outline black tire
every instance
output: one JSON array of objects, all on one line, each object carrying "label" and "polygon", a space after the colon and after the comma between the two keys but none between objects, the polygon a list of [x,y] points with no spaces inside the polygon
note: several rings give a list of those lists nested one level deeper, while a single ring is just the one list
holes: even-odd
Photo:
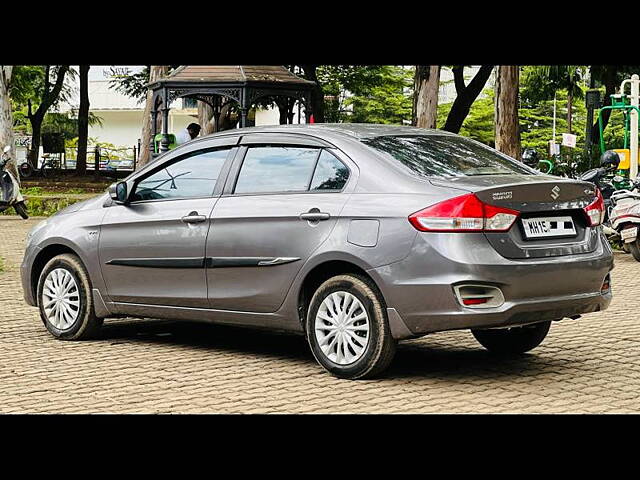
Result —
[{"label": "black tire", "polygon": [[28,162],[24,162],[18,168],[20,176],[23,178],[28,178],[32,175],[34,170],[33,168]]},{"label": "black tire", "polygon": [[628,243],[630,252],[635,260],[639,262],[640,262],[640,237],[633,242]]},{"label": "black tire", "polygon": [[[369,279],[353,274],[346,274],[333,277],[321,284],[312,297],[307,313],[305,324],[308,341],[312,352],[319,364],[336,377],[347,379],[356,379],[371,378],[386,370],[392,361],[395,354],[396,343],[391,334],[386,314],[386,308],[382,296],[377,288]],[[347,292],[356,297],[366,311],[369,322],[369,331],[364,352],[354,363],[343,365],[333,362],[320,348],[315,331],[318,311],[324,300],[334,292]]]},{"label": "black tire", "polygon": [[27,208],[24,202],[19,202],[14,205],[14,206],[15,211],[24,219],[28,219],[29,217],[27,210]]},{"label": "black tire", "polygon": [[[85,267],[77,256],[72,254],[62,254],[53,258],[47,263],[42,271],[38,282],[37,295],[41,318],[48,331],[55,337],[62,340],[83,340],[93,338],[100,332],[103,320],[94,315],[91,282]],[[45,280],[51,271],[57,268],[61,268],[69,272],[75,281],[78,288],[79,307],[77,318],[70,327],[63,330],[57,328],[48,320],[43,299],[43,292]]]},{"label": "black tire", "polygon": [[52,175],[54,170],[53,165],[49,162],[44,162],[40,169],[40,173],[43,178],[50,178]]},{"label": "black tire", "polygon": [[551,321],[548,321],[525,326],[500,329],[481,329],[472,330],[473,335],[479,343],[492,353],[505,354],[520,354],[531,350],[539,345],[545,338],[550,328]]}]

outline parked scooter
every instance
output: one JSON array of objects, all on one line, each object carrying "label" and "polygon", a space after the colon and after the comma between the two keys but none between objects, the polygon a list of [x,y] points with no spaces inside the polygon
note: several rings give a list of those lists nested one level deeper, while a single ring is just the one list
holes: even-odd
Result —
[{"label": "parked scooter", "polygon": [[4,169],[9,159],[8,154],[11,148],[10,146],[6,146],[0,158],[0,212],[12,207],[24,219],[29,219],[24,199],[19,190],[19,185],[17,181],[11,173]]},{"label": "parked scooter", "polygon": [[595,184],[601,192],[604,200],[605,208],[605,217],[603,221],[603,230],[606,235],[610,235],[615,233],[610,227],[608,221],[611,208],[611,196],[616,190],[614,183],[618,184],[625,179],[621,177],[611,176],[617,171],[620,161],[620,157],[615,151],[607,151],[600,157],[600,167],[589,170],[585,172],[578,177],[579,180],[590,182]]},{"label": "parked scooter", "polygon": [[611,228],[615,231],[625,250],[629,250],[635,260],[640,262],[640,238],[638,234],[638,227],[640,224],[640,179],[636,179],[632,184],[632,189],[617,190],[611,196],[611,201],[610,222]]}]

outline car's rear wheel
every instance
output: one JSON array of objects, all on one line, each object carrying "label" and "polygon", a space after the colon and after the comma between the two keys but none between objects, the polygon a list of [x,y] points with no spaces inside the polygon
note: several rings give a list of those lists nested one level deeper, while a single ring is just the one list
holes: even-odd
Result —
[{"label": "car's rear wheel", "polygon": [[391,335],[381,294],[369,279],[353,274],[346,274],[333,277],[321,284],[311,299],[306,320],[307,338],[313,354],[316,359],[324,368],[337,377],[349,379],[371,378],[385,370],[391,362],[395,353],[396,342]]},{"label": "car's rear wheel", "polygon": [[94,337],[100,330],[103,320],[95,317],[93,308],[91,290],[91,282],[84,266],[78,257],[72,254],[61,254],[51,259],[45,266],[40,275],[37,292],[41,318],[48,331],[57,338],[67,340],[80,340]]},{"label": "car's rear wheel", "polygon": [[518,354],[526,352],[538,346],[545,338],[550,328],[551,321],[548,321],[525,326],[500,329],[479,329],[471,330],[477,341],[488,350],[494,353],[507,354]]}]

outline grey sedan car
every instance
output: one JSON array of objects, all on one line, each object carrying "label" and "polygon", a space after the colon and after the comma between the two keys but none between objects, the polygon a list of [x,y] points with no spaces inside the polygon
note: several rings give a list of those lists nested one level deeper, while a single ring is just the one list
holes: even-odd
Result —
[{"label": "grey sedan car", "polygon": [[611,250],[601,231],[604,204],[599,191],[590,183],[544,175],[478,142],[442,131],[393,126],[349,124],[314,124],[236,129],[196,139],[164,154],[99,197],[71,206],[36,226],[29,234],[21,275],[26,303],[38,307],[45,326],[58,339],[77,340],[95,336],[106,317],[143,317],[210,322],[297,332],[306,335],[313,355],[324,368],[338,377],[354,379],[375,376],[390,365],[397,341],[446,330],[469,329],[480,343],[490,351],[516,355],[536,347],[545,337],[552,321],[606,309],[611,301],[610,272],[614,264]]}]

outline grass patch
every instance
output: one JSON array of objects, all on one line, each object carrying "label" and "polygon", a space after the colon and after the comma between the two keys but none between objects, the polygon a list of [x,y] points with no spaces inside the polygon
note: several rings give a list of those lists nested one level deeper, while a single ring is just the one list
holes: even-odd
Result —
[{"label": "grass patch", "polygon": [[[51,190],[37,186],[20,189],[25,199],[27,209],[29,216],[50,216],[72,204],[85,200],[90,197],[99,195],[99,193],[93,192],[88,192],[80,188],[68,188],[55,190]],[[1,213],[4,215],[16,215],[14,208],[10,208]],[[81,195],[88,194],[88,197],[75,197],[75,195]]]},{"label": "grass patch", "polygon": [[[72,204],[82,201],[84,199],[61,197],[57,197],[48,199],[35,197],[37,198],[30,198],[26,200],[27,209],[29,216],[50,216]],[[14,210],[13,214],[15,214]]]},{"label": "grass patch", "polygon": [[3,257],[0,257],[0,272],[1,274],[4,270],[4,261]]},{"label": "grass patch", "polygon": [[91,191],[80,188],[63,188],[52,190],[54,189],[46,189],[42,187],[36,186],[31,187],[21,188],[21,193],[25,196],[55,195],[57,196],[61,195],[70,194],[77,194],[96,193],[93,191]]}]

